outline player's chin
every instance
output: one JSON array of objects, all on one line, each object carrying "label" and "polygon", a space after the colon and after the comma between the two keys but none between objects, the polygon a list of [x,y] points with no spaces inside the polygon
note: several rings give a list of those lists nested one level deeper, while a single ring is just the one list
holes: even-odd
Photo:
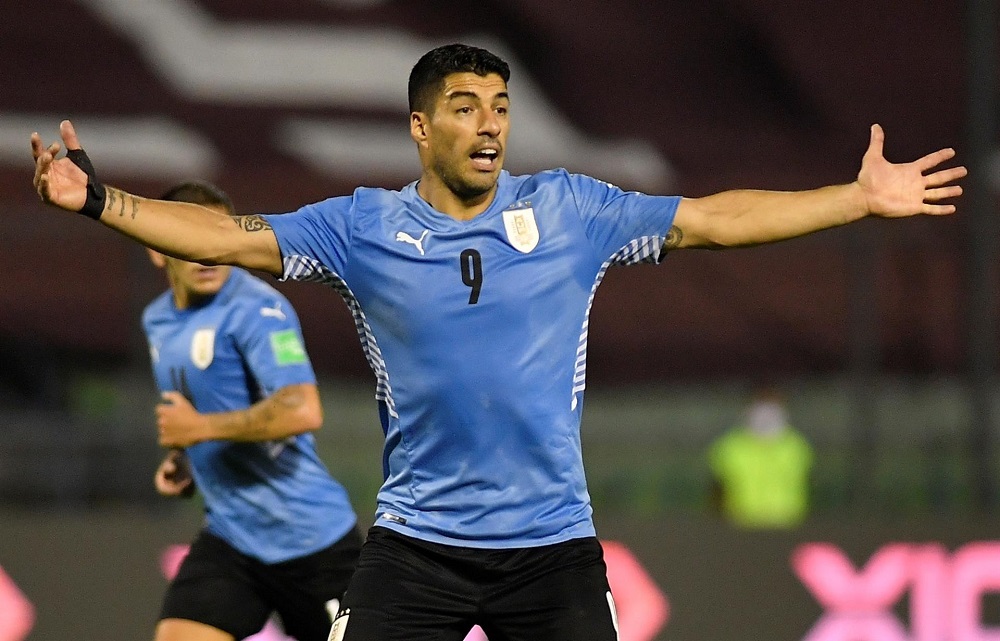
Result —
[{"label": "player's chin", "polygon": [[466,177],[465,184],[463,188],[465,195],[471,197],[483,195],[492,190],[497,183],[500,172],[499,165],[497,168],[489,171],[477,171]]}]

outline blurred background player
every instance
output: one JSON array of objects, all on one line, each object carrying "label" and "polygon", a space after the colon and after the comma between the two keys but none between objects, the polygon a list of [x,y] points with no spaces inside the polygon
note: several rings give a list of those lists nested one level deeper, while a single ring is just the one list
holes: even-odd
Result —
[{"label": "blurred background player", "polygon": [[[220,641],[245,638],[259,631],[274,611],[279,615],[286,633],[300,641],[324,641],[360,550],[361,539],[347,494],[318,458],[312,433],[321,426],[323,416],[314,373],[305,350],[297,315],[283,294],[243,270],[227,267],[207,267],[149,252],[154,265],[164,269],[171,287],[144,310],[142,324],[148,340],[155,378],[164,400],[156,409],[160,444],[171,448],[154,476],[157,490],[166,497],[190,494],[197,485],[205,501],[206,522],[166,592],[155,641]],[[188,182],[168,190],[163,199],[195,203],[229,214],[233,208],[226,194],[208,183]]]},{"label": "blurred background player", "polygon": [[780,393],[773,388],[762,388],[755,393],[746,410],[745,419],[715,440],[709,450],[709,465],[714,478],[713,495],[717,506],[732,523],[740,527],[777,529],[793,527],[801,523],[809,513],[810,475],[814,459],[813,449],[804,436],[789,424],[785,403]]}]

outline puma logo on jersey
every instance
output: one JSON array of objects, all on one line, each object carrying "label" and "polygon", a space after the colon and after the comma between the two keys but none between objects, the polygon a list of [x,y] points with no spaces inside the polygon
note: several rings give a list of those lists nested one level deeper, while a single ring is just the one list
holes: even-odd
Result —
[{"label": "puma logo on jersey", "polygon": [[273,307],[261,307],[260,312],[261,316],[275,318],[281,321],[286,320],[286,315],[281,309],[281,303],[277,301]]},{"label": "puma logo on jersey", "polygon": [[425,254],[423,246],[423,242],[430,230],[424,230],[418,239],[416,239],[406,232],[401,231],[396,234],[395,241],[402,242],[414,245],[422,256]]}]

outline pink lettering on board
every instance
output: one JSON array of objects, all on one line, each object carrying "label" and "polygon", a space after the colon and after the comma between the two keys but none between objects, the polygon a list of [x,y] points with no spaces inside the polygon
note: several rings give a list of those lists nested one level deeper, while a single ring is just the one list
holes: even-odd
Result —
[{"label": "pink lettering on board", "polygon": [[[982,601],[985,594],[1000,591],[1000,542],[975,542],[964,545],[951,555],[940,543],[913,544],[893,543],[881,547],[860,571],[856,570],[844,553],[831,543],[811,543],[800,546],[792,554],[791,565],[796,574],[826,612],[806,635],[805,641],[1000,641],[1000,628],[984,626],[982,622]],[[910,629],[908,633],[890,609],[903,598],[909,590]]]}]

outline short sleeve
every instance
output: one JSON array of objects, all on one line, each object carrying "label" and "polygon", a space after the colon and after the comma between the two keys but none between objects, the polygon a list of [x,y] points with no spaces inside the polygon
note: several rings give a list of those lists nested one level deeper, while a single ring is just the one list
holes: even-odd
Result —
[{"label": "short sleeve", "polygon": [[276,291],[272,296],[254,298],[245,303],[242,320],[235,331],[237,346],[250,373],[257,383],[264,397],[269,396],[282,387],[295,384],[316,383],[316,378],[306,350],[298,318],[290,303]]},{"label": "short sleeve", "polygon": [[588,237],[602,261],[611,258],[613,263],[628,264],[638,262],[659,262],[663,258],[662,245],[671,227],[680,200],[680,196],[654,196],[632,191],[625,191],[611,184],[580,174],[568,174],[571,192],[575,199]]},{"label": "short sleeve", "polygon": [[269,214],[264,216],[274,232],[282,255],[283,271],[281,280],[316,280],[332,273],[338,275],[344,275],[349,254],[354,213],[354,196],[340,196],[305,206],[293,212],[282,214]]}]

